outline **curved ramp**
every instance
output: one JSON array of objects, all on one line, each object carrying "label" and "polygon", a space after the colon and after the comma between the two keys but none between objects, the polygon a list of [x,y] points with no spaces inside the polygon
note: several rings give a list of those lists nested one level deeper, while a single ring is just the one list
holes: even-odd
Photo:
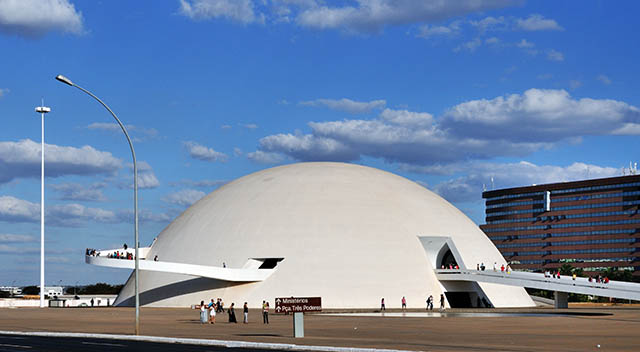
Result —
[{"label": "curved ramp", "polygon": [[484,282],[506,285],[524,287],[560,292],[583,294],[596,296],[635,300],[640,301],[640,284],[627,282],[615,281],[609,281],[609,283],[601,283],[589,282],[587,278],[579,277],[574,280],[568,276],[563,276],[559,279],[551,277],[546,279],[542,273],[537,273],[513,271],[509,273],[491,270],[487,271],[467,270],[435,269],[438,280],[445,281],[461,281]]},{"label": "curved ramp", "polygon": [[[231,268],[210,266],[191,264],[172,262],[147,260],[143,257],[148,253],[149,247],[145,248],[139,248],[140,257],[139,264],[139,270],[154,271],[182,274],[215,279],[223,281],[238,282],[253,282],[262,281],[266,279],[275,272],[276,268],[264,269],[259,269],[265,259],[249,259],[243,268]],[[85,255],[85,262],[89,264],[108,267],[127,269],[135,269],[135,260],[111,258],[105,255],[100,254],[96,255]],[[123,249],[98,251],[98,253],[113,253],[117,251],[121,253],[128,253]],[[132,248],[127,252],[132,253]]]}]

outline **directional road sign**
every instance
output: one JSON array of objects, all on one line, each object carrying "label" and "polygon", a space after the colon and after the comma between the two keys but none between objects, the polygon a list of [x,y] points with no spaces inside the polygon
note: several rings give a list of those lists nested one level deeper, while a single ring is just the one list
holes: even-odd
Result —
[{"label": "directional road sign", "polygon": [[275,303],[275,313],[285,313],[322,311],[321,302],[321,297],[289,297],[285,298],[276,298]]}]

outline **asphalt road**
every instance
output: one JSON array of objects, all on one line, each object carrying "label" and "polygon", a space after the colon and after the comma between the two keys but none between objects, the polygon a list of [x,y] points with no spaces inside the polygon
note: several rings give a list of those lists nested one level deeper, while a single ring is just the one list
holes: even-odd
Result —
[{"label": "asphalt road", "polygon": [[[215,346],[208,346],[170,343],[163,343],[136,341],[108,339],[74,338],[4,335],[0,334],[0,352],[20,352],[31,351],[54,352],[112,352],[151,351],[155,352],[174,351],[196,351],[200,352],[209,351],[233,351],[250,352],[248,351],[266,352],[267,350],[238,348],[230,348]],[[268,350],[269,352],[273,352],[275,350]]]}]

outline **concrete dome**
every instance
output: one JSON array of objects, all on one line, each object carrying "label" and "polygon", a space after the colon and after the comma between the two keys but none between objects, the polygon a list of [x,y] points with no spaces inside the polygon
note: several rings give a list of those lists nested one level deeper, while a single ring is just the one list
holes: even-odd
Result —
[{"label": "concrete dome", "polygon": [[[522,288],[484,283],[439,283],[433,270],[452,252],[459,266],[475,269],[477,263],[505,263],[504,258],[478,227],[460,211],[442,198],[425,188],[405,178],[378,169],[352,164],[318,162],[293,164],[268,169],[245,176],[227,184],[206,196],[186,210],[160,233],[147,254],[147,258],[158,257],[161,261],[216,266],[226,263],[227,268],[242,268],[250,258],[279,260],[272,275],[260,282],[242,283],[171,273],[140,271],[140,304],[152,306],[186,306],[221,296],[227,304],[249,302],[250,307],[259,307],[263,301],[285,296],[322,296],[323,308],[378,307],[383,296],[388,307],[400,307],[401,297],[406,297],[409,307],[424,307],[426,298],[431,294],[437,299],[442,292],[475,292],[480,297],[486,297],[495,307],[516,306],[532,306],[533,302]],[[133,274],[114,304],[132,305]]]}]

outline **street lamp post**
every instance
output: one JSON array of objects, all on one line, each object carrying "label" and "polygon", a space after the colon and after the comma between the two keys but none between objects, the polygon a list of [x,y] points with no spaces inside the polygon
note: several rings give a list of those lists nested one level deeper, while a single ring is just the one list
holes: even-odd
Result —
[{"label": "street lamp post", "polygon": [[40,201],[41,209],[41,239],[40,282],[40,309],[45,307],[44,299],[45,293],[44,264],[45,264],[44,257],[44,152],[44,115],[52,110],[48,107],[44,106],[44,102],[42,106],[36,107],[35,111],[41,114],[41,203]]},{"label": "street lamp post", "polygon": [[89,91],[75,84],[69,79],[61,75],[55,77],[58,81],[77,88],[90,96],[99,102],[102,106],[108,110],[120,126],[126,137],[130,147],[133,159],[134,175],[134,218],[135,248],[135,269],[134,273],[135,301],[135,334],[139,336],[139,287],[138,283],[139,279],[139,246],[138,223],[138,182],[136,156],[132,142],[125,127],[112,110],[100,99]]}]

